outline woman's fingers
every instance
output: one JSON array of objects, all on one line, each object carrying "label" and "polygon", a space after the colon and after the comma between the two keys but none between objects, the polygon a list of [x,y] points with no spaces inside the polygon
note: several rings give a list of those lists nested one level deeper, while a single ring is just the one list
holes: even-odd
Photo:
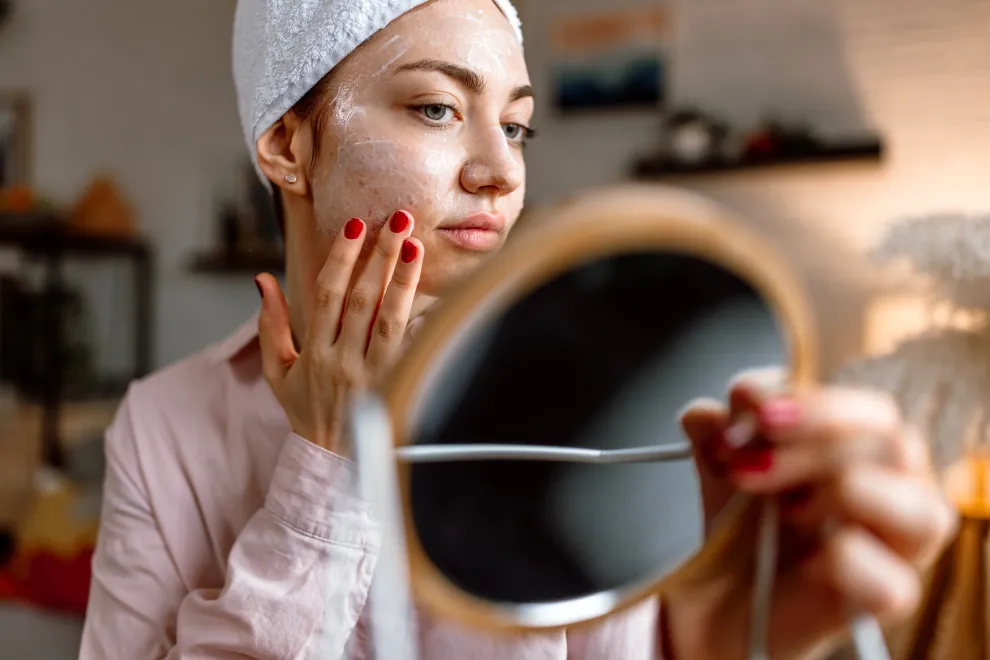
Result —
[{"label": "woman's fingers", "polygon": [[831,519],[840,518],[846,523],[862,526],[873,533],[888,545],[893,552],[918,566],[924,566],[934,558],[955,530],[956,516],[953,510],[939,494],[934,484],[928,484],[876,465],[864,464],[849,470],[836,479],[815,490],[806,501],[789,503],[787,498],[783,499],[784,514],[790,524],[809,531],[819,529]]},{"label": "woman's fingers", "polygon": [[728,463],[729,451],[723,440],[723,434],[728,422],[728,412],[724,405],[713,399],[699,398],[688,403],[679,415],[680,425],[691,444],[700,469],[721,477],[725,476],[725,467]]},{"label": "woman's fingers", "polygon": [[851,466],[858,464],[881,464],[901,469],[901,459],[884,460],[883,456],[893,456],[901,451],[900,444],[882,436],[853,435],[825,443],[817,444],[780,446],[763,441],[758,441],[734,452],[730,462],[730,474],[732,479],[740,488],[755,493],[778,493],[809,484],[821,483],[836,478]]},{"label": "woman's fingers", "polygon": [[306,341],[307,345],[319,347],[329,347],[334,341],[339,330],[344,305],[354,269],[360,255],[367,233],[365,223],[357,218],[351,218],[334,240],[324,265],[316,281],[313,306],[307,330]]},{"label": "woman's fingers", "polygon": [[719,426],[727,419],[728,413],[726,407],[720,402],[714,398],[701,397],[689,401],[681,410],[678,415],[682,427],[692,441],[696,435],[705,436],[715,426]]},{"label": "woman's fingers", "polygon": [[762,440],[735,453],[732,465],[733,478],[743,488],[757,492],[779,492],[806,483],[831,479],[851,464],[865,462],[885,465],[898,470],[923,474],[927,469],[927,450],[922,443],[908,441],[909,435],[902,425],[897,407],[888,396],[866,391],[827,389],[802,396],[777,398],[766,401],[754,413]]},{"label": "woman's fingers", "polygon": [[411,312],[423,264],[424,250],[420,240],[410,237],[404,241],[400,250],[400,260],[396,265],[375,319],[367,352],[366,363],[371,373],[378,375],[391,362],[400,349]]},{"label": "woman's fingers", "polygon": [[255,281],[262,299],[261,311],[259,315],[259,336],[263,366],[263,373],[273,388],[277,388],[298,356],[293,343],[286,300],[277,279],[269,274],[265,273],[256,277]]},{"label": "woman's fingers", "polygon": [[920,600],[921,580],[919,573],[905,560],[897,555],[869,532],[861,528],[844,527],[824,539],[820,547],[801,567],[802,573],[811,581],[837,592],[852,612],[866,612],[882,618],[903,616],[911,612]]},{"label": "woman's fingers", "polygon": [[399,210],[391,215],[389,222],[380,232],[374,248],[363,271],[348,294],[338,343],[364,360],[371,334],[371,325],[400,255],[403,243],[411,234],[414,222],[411,214],[403,210]]},{"label": "woman's fingers", "polygon": [[891,437],[901,430],[902,422],[900,412],[895,402],[888,394],[866,390],[836,388],[827,388],[792,397],[782,397],[764,402],[759,411],[760,421],[770,440],[779,444],[828,444],[845,438],[852,434]]},{"label": "woman's fingers", "polygon": [[728,412],[724,405],[712,399],[698,399],[688,404],[680,415],[680,422],[685,434],[691,442],[699,477],[706,527],[707,531],[717,515],[724,507],[736,490],[725,478],[730,453],[723,439],[728,420]]}]

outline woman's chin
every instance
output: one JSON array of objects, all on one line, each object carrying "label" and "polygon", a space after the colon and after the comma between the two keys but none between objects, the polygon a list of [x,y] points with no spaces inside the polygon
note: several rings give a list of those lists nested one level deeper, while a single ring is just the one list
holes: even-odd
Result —
[{"label": "woman's chin", "polygon": [[427,251],[423,270],[418,288],[420,294],[433,297],[441,297],[467,280],[476,272],[486,258],[490,258],[495,253],[471,253],[459,255],[453,259],[443,259],[441,263],[435,261],[431,264],[429,251]]}]

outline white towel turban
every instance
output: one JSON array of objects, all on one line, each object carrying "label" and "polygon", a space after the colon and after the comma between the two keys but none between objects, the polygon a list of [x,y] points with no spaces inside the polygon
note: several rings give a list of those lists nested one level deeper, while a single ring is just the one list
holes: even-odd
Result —
[{"label": "white towel turban", "polygon": [[[260,136],[289,110],[317,83],[359,45],[397,18],[427,0],[238,0],[234,23],[233,46],[233,73],[242,128],[252,161],[257,169],[256,143]],[[493,0],[509,21],[520,41],[522,37],[518,14],[509,0]]]}]

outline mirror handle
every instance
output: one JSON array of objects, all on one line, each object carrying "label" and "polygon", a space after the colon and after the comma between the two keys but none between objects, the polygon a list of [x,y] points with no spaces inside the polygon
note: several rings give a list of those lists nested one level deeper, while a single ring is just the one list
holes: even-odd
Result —
[{"label": "mirror handle", "polygon": [[[851,611],[848,616],[852,643],[859,660],[890,660],[890,654],[881,628],[876,618],[868,614]],[[827,521],[824,531],[825,535],[831,533],[838,527],[838,520]]]},{"label": "mirror handle", "polygon": [[865,614],[854,614],[850,620],[850,625],[853,643],[860,660],[890,660],[891,657],[882,631],[878,622],[875,617]]},{"label": "mirror handle", "polygon": [[371,636],[371,657],[377,660],[417,660],[418,641],[411,590],[403,511],[399,490],[398,474],[394,457],[392,427],[388,412],[380,398],[373,394],[362,394],[352,398],[347,423],[352,455],[356,463],[359,493],[380,525],[381,544],[373,576],[369,597]]},{"label": "mirror handle", "polygon": [[771,609],[773,600],[773,586],[778,563],[779,519],[779,508],[775,500],[766,496],[762,503],[757,540],[757,548],[752,610],[749,634],[749,660],[769,660],[768,641]]},{"label": "mirror handle", "polygon": [[[778,502],[768,497],[763,502],[760,517],[752,614],[750,628],[749,660],[769,660],[768,638],[770,609],[772,605],[773,586],[778,560],[780,523]],[[859,660],[890,660],[890,654],[880,626],[874,616],[854,612],[850,617],[850,628],[853,645]]]}]

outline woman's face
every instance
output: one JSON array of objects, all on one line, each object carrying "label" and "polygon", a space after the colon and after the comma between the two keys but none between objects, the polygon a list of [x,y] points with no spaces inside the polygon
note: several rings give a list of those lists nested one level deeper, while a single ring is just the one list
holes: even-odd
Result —
[{"label": "woman's face", "polygon": [[[414,235],[422,241],[426,252],[420,290],[431,296],[474,269],[480,260],[500,247],[523,207],[525,172],[523,150],[533,112],[533,101],[522,49],[510,25],[492,0],[434,0],[398,18],[342,62],[335,71],[335,93],[319,138],[311,169],[313,215],[320,228],[331,237],[352,217],[362,218],[372,230],[367,247],[393,212],[404,208],[416,218]],[[327,250],[327,244],[312,249]]]}]

